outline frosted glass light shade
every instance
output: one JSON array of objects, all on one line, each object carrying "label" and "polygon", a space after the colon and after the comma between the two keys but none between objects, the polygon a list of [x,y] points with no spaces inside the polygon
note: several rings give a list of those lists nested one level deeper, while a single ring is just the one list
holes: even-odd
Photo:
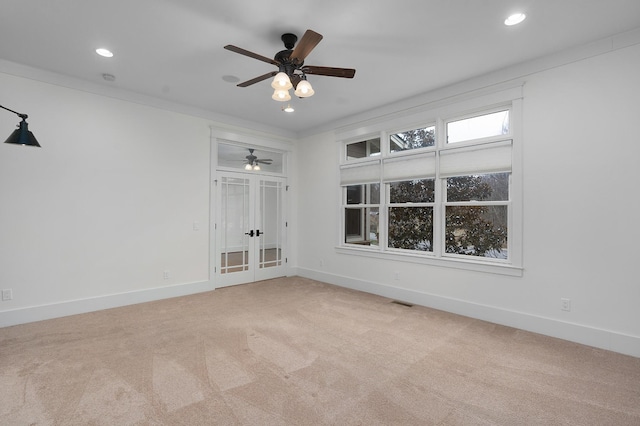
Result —
[{"label": "frosted glass light shade", "polygon": [[310,83],[306,80],[303,80],[299,82],[295,91],[295,95],[302,98],[309,97],[313,95],[315,93]]},{"label": "frosted glass light shade", "polygon": [[288,90],[279,89],[275,89],[273,95],[272,94],[272,99],[283,102],[292,100]]},{"label": "frosted glass light shade", "polygon": [[292,88],[293,86],[288,75],[287,74],[283,72],[279,72],[274,78],[271,85],[274,89],[288,90]]}]

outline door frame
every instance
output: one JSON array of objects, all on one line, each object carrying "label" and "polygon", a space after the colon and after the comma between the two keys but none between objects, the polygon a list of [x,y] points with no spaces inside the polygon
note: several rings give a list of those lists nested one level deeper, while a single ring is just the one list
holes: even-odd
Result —
[{"label": "door frame", "polygon": [[[295,147],[293,141],[285,138],[277,140],[267,135],[259,136],[240,133],[210,125],[211,136],[210,163],[210,203],[209,244],[209,281],[215,289],[227,285],[234,285],[221,283],[219,271],[220,261],[218,254],[218,237],[217,228],[219,221],[218,215],[219,209],[217,205],[220,187],[216,183],[219,173],[224,172],[244,173],[262,176],[268,178],[283,178],[282,209],[284,225],[282,246],[284,263],[284,275],[287,276],[291,274],[288,251],[290,246],[290,225],[288,217],[290,213],[291,203],[289,190],[288,177],[291,161],[291,155]],[[245,148],[259,148],[283,154],[283,166],[282,173],[275,173],[247,172],[239,168],[231,168],[218,165],[218,143],[230,144]]]}]

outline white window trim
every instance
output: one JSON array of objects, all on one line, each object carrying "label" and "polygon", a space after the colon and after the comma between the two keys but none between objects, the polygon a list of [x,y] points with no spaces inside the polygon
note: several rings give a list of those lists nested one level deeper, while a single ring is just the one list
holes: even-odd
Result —
[{"label": "white window trim", "polygon": [[[380,137],[381,145],[381,155],[375,158],[382,162],[408,155],[418,155],[436,150],[442,151],[476,145],[492,144],[500,140],[512,139],[512,155],[509,210],[509,236],[508,240],[509,260],[503,261],[496,259],[486,260],[482,258],[435,255],[437,249],[436,244],[441,244],[444,226],[442,214],[434,216],[434,252],[425,253],[391,249],[386,247],[386,231],[380,233],[384,236],[376,247],[360,247],[344,243],[344,223],[342,197],[343,187],[340,187],[339,210],[340,224],[336,252],[340,254],[362,256],[458,269],[513,276],[522,276],[524,267],[523,262],[523,229],[522,128],[523,114],[522,85],[464,100],[454,104],[445,102],[442,106],[431,109],[426,108],[421,111],[414,111],[409,115],[368,123],[367,127],[347,129],[341,132],[336,132],[336,138],[340,168],[372,160],[371,158],[347,161],[344,154],[346,144],[374,137]],[[503,110],[506,105],[510,110],[510,125],[508,134],[466,142],[458,142],[448,145],[445,138],[436,139],[436,147],[429,147],[390,153],[387,138],[391,128],[395,132],[412,128],[411,123],[416,123],[414,128],[424,127],[435,122],[437,134],[444,134],[447,122],[476,115],[480,112],[489,112]],[[388,204],[385,195],[385,183],[381,175],[380,183],[381,191],[380,209],[387,208]],[[386,214],[381,213],[379,227],[386,229]],[[442,200],[440,184],[436,184],[436,200]],[[441,208],[444,209],[444,203],[440,202]]]}]

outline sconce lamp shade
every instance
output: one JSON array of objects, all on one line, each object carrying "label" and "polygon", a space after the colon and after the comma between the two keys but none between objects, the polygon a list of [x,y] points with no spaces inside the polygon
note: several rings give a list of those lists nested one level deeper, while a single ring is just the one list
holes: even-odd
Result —
[{"label": "sconce lamp shade", "polygon": [[13,131],[4,143],[14,144],[34,146],[40,147],[40,145],[35,137],[32,132],[28,130],[28,124],[23,116],[21,123],[20,121],[19,128]]},{"label": "sconce lamp shade", "polygon": [[273,89],[280,90],[288,90],[292,88],[293,86],[288,75],[284,72],[280,72],[275,75],[271,85]]},{"label": "sconce lamp shade", "polygon": [[301,98],[309,97],[313,95],[315,93],[311,85],[307,80],[304,79],[299,82],[295,91],[295,95]]}]

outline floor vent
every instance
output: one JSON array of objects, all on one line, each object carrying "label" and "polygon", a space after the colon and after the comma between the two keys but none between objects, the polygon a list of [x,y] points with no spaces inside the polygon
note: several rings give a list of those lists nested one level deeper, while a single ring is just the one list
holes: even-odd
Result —
[{"label": "floor vent", "polygon": [[400,305],[407,307],[413,307],[413,304],[408,303],[406,302],[395,300],[394,299],[391,303],[397,304]]}]

